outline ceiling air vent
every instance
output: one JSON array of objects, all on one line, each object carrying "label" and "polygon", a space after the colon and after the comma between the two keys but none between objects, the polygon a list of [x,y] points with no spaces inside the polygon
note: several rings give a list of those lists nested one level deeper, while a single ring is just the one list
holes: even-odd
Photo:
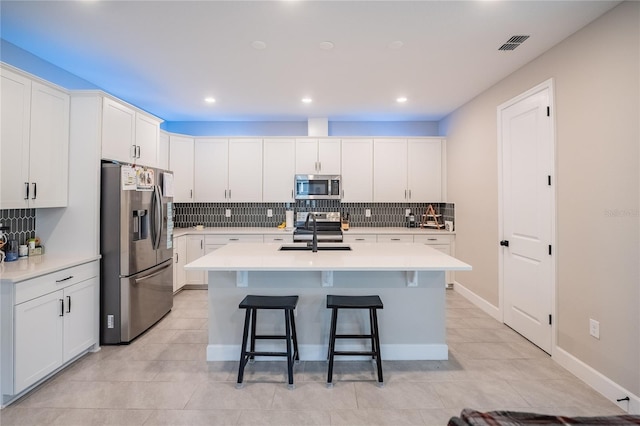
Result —
[{"label": "ceiling air vent", "polygon": [[525,35],[514,35],[509,38],[506,43],[505,43],[497,50],[506,51],[510,51],[515,49],[516,48],[530,37],[531,36]]}]

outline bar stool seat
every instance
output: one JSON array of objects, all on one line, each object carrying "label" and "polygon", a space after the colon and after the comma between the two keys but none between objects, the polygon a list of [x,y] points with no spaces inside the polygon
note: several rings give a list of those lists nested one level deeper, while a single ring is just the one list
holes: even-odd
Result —
[{"label": "bar stool seat", "polygon": [[[239,303],[239,309],[246,309],[245,316],[241,354],[236,387],[241,388],[243,385],[243,380],[244,370],[247,362],[254,360],[256,356],[279,357],[286,357],[288,370],[288,388],[294,389],[293,372],[293,365],[294,361],[299,361],[298,344],[295,325],[294,310],[297,306],[298,296],[270,296],[248,295]],[[283,310],[285,318],[285,335],[256,335],[257,312],[259,309],[278,310]],[[286,341],[286,352],[256,351],[256,339],[273,340],[282,339]],[[247,343],[250,339],[250,350],[247,350]],[[249,326],[251,330],[249,333]]]},{"label": "bar stool seat", "polygon": [[[376,363],[379,387],[383,385],[382,361],[380,352],[379,333],[377,315],[377,309],[383,309],[383,303],[378,295],[360,296],[327,295],[327,308],[332,310],[328,359],[329,364],[328,371],[327,386],[332,387],[333,364],[335,355],[360,356],[371,356]],[[337,334],[337,319],[339,309],[368,309],[370,322],[370,334]],[[335,351],[335,339],[370,339],[371,343],[371,351]]]}]

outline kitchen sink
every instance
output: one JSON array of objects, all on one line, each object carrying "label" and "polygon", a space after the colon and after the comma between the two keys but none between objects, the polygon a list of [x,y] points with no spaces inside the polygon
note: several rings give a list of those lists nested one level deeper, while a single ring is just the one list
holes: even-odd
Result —
[{"label": "kitchen sink", "polygon": [[[328,245],[318,245],[318,251],[351,251],[351,247],[346,245],[334,245],[336,246]],[[312,247],[304,245],[290,245],[288,246],[284,245],[279,248],[280,251],[312,251]]]}]

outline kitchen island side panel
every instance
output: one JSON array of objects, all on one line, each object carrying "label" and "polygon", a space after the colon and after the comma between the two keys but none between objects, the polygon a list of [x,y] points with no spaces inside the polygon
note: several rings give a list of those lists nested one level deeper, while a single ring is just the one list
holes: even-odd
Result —
[{"label": "kitchen island side panel", "polygon": [[[380,295],[385,308],[378,312],[382,355],[383,360],[406,360],[419,359],[442,360],[448,357],[445,329],[445,302],[444,271],[424,271],[418,273],[418,287],[407,287],[406,273],[402,271],[354,271],[334,272],[332,287],[322,287],[320,271],[263,271],[249,272],[248,287],[236,287],[236,272],[218,271],[209,271],[209,344],[207,351],[207,360],[239,360],[245,311],[238,308],[240,302],[247,294],[268,295],[298,295],[299,299],[295,317],[301,360],[325,360],[327,352],[331,311],[326,308],[326,295]],[[361,334],[369,331],[368,311],[340,310],[337,333],[352,334]],[[261,310],[258,314],[258,334],[284,334],[284,319],[282,310],[271,311]],[[348,350],[367,350],[369,343],[366,339],[356,340],[345,340],[338,342],[338,346]],[[263,341],[258,343],[263,350],[283,350],[284,342]]]}]

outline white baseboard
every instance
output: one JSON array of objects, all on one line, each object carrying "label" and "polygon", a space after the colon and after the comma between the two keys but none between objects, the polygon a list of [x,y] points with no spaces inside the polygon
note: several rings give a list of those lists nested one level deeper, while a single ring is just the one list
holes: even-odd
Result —
[{"label": "white baseboard", "polygon": [[456,280],[454,283],[453,289],[471,302],[483,311],[498,321],[502,322],[502,320],[499,307],[494,306],[458,282]]},{"label": "white baseboard", "polygon": [[[640,414],[640,397],[622,387],[566,351],[556,346],[553,352],[553,360],[576,376],[590,386],[595,390],[627,412],[636,415]],[[629,396],[630,400],[619,402],[615,400]]]},{"label": "white baseboard", "polygon": [[[448,345],[444,344],[381,344],[382,360],[448,360]],[[207,345],[207,361],[238,361],[240,354],[240,345]],[[327,345],[305,345],[303,344],[299,346],[300,360],[317,361],[326,360],[327,354]],[[364,346],[353,344],[351,345],[337,345],[337,350],[352,351],[360,351],[367,350]],[[262,343],[259,350],[272,351],[283,351],[283,343],[270,345]],[[367,359],[368,357],[349,356],[350,360]],[[255,359],[259,360],[262,358],[258,357]]]}]

